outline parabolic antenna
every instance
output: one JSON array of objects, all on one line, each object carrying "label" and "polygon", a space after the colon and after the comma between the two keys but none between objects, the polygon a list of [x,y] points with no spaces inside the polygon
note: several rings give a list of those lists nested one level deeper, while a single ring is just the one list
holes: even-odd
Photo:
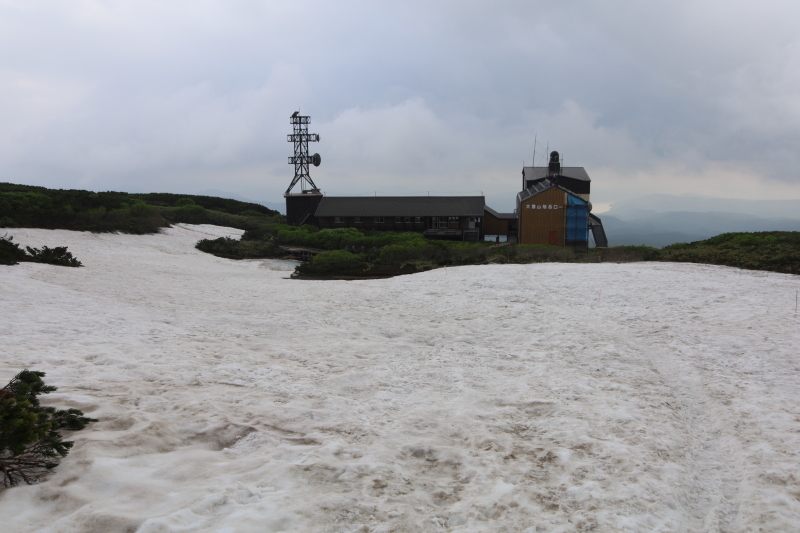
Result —
[{"label": "parabolic antenna", "polygon": [[311,157],[312,161],[311,161],[314,166],[319,166],[321,163],[321,158],[320,154],[316,153]]}]

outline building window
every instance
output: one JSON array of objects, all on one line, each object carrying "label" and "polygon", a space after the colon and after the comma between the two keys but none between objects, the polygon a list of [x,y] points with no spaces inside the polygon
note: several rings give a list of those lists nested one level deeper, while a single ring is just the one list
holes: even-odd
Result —
[{"label": "building window", "polygon": [[406,223],[410,223],[411,221],[411,217],[405,217],[404,222]]},{"label": "building window", "polygon": [[384,217],[375,217],[374,219],[375,223],[384,223]]},{"label": "building window", "polygon": [[421,223],[422,221],[421,222],[421,217],[414,217],[414,222],[417,223]]},{"label": "building window", "polygon": [[337,224],[343,224],[344,222],[343,217],[334,217],[334,222]]},{"label": "building window", "polygon": [[432,228],[447,229],[448,227],[448,217],[432,217]]},{"label": "building window", "polygon": [[362,223],[362,218],[360,217],[354,217],[354,223]]},{"label": "building window", "polygon": [[395,217],[395,220],[394,220],[396,224],[401,224],[402,222],[402,217]]}]

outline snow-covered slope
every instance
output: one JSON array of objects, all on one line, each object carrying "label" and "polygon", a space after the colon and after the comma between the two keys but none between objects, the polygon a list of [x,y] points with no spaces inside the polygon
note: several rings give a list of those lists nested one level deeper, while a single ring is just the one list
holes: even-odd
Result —
[{"label": "snow-covered slope", "polygon": [[47,401],[80,408],[100,421],[73,436],[76,446],[46,483],[0,491],[3,531],[104,532],[217,531],[221,532],[456,531],[799,531],[800,520],[800,316],[795,315],[796,276],[685,264],[544,264],[447,268],[417,275],[370,281],[300,281],[287,279],[293,265],[277,261],[229,261],[193,249],[198,238],[241,232],[206,226],[185,226],[147,237],[24,229],[9,231],[23,245],[66,245],[87,266],[79,269],[30,264],[0,268],[0,382],[24,368],[47,371],[46,381],[60,388]]}]

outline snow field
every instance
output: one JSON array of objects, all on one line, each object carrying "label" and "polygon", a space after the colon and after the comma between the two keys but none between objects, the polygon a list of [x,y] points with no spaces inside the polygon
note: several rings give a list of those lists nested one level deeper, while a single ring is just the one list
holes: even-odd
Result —
[{"label": "snow field", "polygon": [[800,531],[800,319],[793,311],[799,277],[688,264],[550,264],[459,267],[391,279],[347,282],[287,280],[293,264],[279,261],[231,261],[207,255],[192,248],[200,237],[241,234],[234,229],[185,225],[149,237],[25,229],[8,231],[24,246],[64,245],[87,266],[77,269],[31,264],[0,268],[0,381],[25,368],[43,370],[59,390],[47,400],[55,405],[78,407],[101,421],[74,435],[75,448],[45,483],[0,492],[0,512],[11,531],[93,532],[266,531],[326,532],[495,531]]}]

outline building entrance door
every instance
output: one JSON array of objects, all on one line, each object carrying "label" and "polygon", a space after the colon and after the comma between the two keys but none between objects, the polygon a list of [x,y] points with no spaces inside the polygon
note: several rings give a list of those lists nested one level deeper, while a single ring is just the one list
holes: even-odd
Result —
[{"label": "building entrance door", "polygon": [[549,244],[552,245],[559,245],[559,242],[558,231],[550,231],[549,234]]}]

